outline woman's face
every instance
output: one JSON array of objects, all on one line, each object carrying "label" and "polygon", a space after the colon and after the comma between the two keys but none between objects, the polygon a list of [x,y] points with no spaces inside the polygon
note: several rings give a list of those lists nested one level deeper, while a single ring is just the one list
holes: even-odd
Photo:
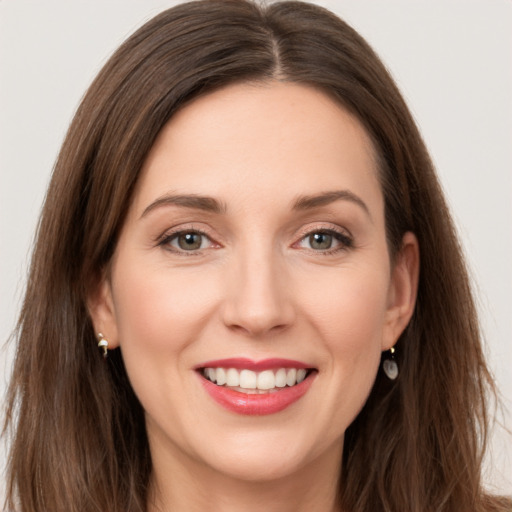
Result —
[{"label": "woman's face", "polygon": [[345,431],[365,403],[377,373],[381,352],[393,345],[413,311],[417,252],[413,235],[405,236],[403,253],[392,268],[385,237],[384,204],[371,143],[359,121],[323,94],[300,84],[275,83],[233,85],[196,100],[176,114],[160,134],[147,159],[111,264],[111,271],[91,309],[96,328],[104,333],[111,347],[120,346],[130,381],[145,411],[154,468],[169,472],[184,466],[250,480],[278,478],[311,467],[338,468]]}]

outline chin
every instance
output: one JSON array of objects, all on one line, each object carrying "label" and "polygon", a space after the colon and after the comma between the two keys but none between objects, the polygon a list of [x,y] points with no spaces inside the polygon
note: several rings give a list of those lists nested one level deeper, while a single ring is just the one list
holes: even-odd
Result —
[{"label": "chin", "polygon": [[300,457],[296,456],[291,458],[279,451],[274,452],[273,456],[268,457],[265,450],[264,454],[248,449],[245,453],[233,454],[233,457],[227,457],[222,460],[216,462],[212,469],[217,472],[225,476],[235,480],[243,481],[248,483],[267,482],[271,481],[276,482],[296,474],[308,463]]},{"label": "chin", "polygon": [[[297,436],[297,432],[283,431],[279,432],[264,429],[259,431],[248,432],[212,442],[208,448],[208,453],[203,457],[203,461],[213,470],[227,477],[246,482],[257,482],[278,481],[299,473],[307,466],[316,462],[326,451],[324,446],[308,443],[307,435]],[[339,444],[341,461],[341,448],[343,443],[340,439]]]}]

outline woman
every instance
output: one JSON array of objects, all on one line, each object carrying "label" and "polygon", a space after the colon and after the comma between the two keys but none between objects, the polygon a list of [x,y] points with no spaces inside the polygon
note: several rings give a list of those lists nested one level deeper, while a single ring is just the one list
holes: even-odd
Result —
[{"label": "woman", "polygon": [[511,505],[480,490],[480,464],[487,420],[485,393],[492,384],[483,359],[467,275],[446,206],[427,153],[408,110],[384,67],[361,37],[330,13],[307,4],[281,2],[262,9],[246,1],[214,1],[184,4],[159,15],[129,38],[101,71],[82,102],[62,148],[46,200],[20,323],[19,345],[11,388],[9,418],[16,423],[10,466],[10,508],[22,510],[292,510],[506,510]]}]

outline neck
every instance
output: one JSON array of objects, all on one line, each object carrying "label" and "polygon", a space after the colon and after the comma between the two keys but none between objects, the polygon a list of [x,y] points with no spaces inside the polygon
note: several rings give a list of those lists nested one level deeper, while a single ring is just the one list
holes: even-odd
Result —
[{"label": "neck", "polygon": [[332,450],[309,462],[292,474],[275,479],[261,480],[248,480],[221,473],[181,453],[179,457],[173,457],[171,463],[156,458],[153,465],[154,469],[148,506],[148,512],[196,512],[213,509],[217,512],[254,512],[264,510],[268,512],[339,512],[338,493],[340,473],[341,447],[336,445]]}]

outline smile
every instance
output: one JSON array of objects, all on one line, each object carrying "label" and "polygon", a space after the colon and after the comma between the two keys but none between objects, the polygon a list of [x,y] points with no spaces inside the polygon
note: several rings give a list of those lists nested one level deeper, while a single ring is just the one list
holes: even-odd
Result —
[{"label": "smile", "polygon": [[285,409],[300,399],[309,389],[318,371],[299,362],[277,359],[256,362],[245,359],[231,359],[210,362],[196,369],[206,391],[215,402],[232,412],[247,415],[264,415],[276,413]]},{"label": "smile", "polygon": [[247,369],[239,370],[235,368],[220,368],[203,368],[203,375],[210,381],[214,383],[218,386],[224,386],[243,393],[254,394],[261,394],[279,390],[287,386],[291,387],[301,383],[305,379],[308,370],[302,368],[298,369],[294,368],[287,369],[281,368],[275,371],[271,370],[265,370],[261,372],[257,372]]}]

